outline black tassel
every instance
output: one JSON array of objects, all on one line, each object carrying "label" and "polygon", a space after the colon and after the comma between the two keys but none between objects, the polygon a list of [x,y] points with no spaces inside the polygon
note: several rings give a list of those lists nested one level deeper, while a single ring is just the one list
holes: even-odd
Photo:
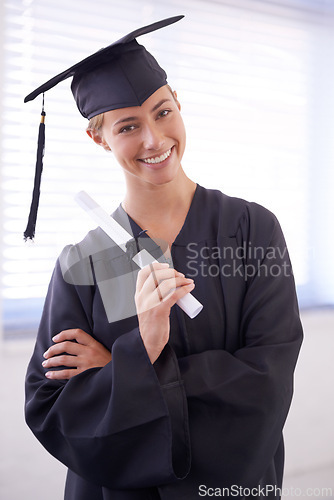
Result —
[{"label": "black tassel", "polygon": [[35,173],[34,186],[28,221],[26,229],[24,233],[24,237],[25,241],[28,239],[33,239],[35,235],[35,231],[37,215],[38,208],[40,195],[40,187],[41,179],[43,168],[43,159],[45,147],[45,118],[46,114],[44,110],[44,93],[43,96],[43,103],[41,115],[41,121],[39,126],[38,143]]}]

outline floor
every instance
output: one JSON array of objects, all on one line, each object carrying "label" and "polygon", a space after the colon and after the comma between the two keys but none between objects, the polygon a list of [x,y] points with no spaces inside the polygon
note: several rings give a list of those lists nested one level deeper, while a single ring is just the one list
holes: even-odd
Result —
[{"label": "floor", "polygon": [[[305,334],[305,339],[296,372],[294,399],[285,429],[286,455],[285,480],[282,493],[285,500],[294,500],[298,497],[305,497],[310,500],[321,499],[334,499],[334,405],[333,388],[334,310],[304,311],[302,317]],[[32,342],[20,340],[13,342],[7,341],[0,344],[0,404],[0,500],[62,500],[65,468],[49,455],[36,440],[25,425],[23,414],[24,393],[23,388],[25,370],[32,350]]]}]

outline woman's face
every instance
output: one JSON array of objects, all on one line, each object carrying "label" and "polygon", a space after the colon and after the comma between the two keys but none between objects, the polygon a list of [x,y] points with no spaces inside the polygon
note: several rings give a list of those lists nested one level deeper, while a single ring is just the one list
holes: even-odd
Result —
[{"label": "woman's face", "polygon": [[112,150],[117,160],[124,170],[127,180],[136,184],[147,183],[155,185],[161,185],[169,182],[175,178],[181,167],[181,160],[185,149],[186,137],[184,125],[180,112],[180,105],[176,98],[176,94],[173,96],[168,87],[164,86],[159,89],[146,100],[141,106],[124,108],[110,111],[105,113],[99,142],[106,148]]}]

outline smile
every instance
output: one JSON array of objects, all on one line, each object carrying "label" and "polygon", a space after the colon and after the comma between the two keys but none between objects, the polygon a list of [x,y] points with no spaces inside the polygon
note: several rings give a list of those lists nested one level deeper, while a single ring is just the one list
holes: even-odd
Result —
[{"label": "smile", "polygon": [[158,157],[141,159],[141,161],[142,161],[149,164],[157,164],[162,162],[167,159],[170,156],[172,149],[171,147],[170,149],[160,156]]}]

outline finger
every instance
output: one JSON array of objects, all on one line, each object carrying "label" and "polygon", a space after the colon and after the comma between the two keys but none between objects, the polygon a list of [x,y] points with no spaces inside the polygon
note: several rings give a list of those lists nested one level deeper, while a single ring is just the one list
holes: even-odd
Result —
[{"label": "finger", "polygon": [[158,297],[159,301],[162,301],[163,299],[163,295],[162,297],[161,291],[159,288],[159,284],[154,268],[153,264],[150,264],[151,275],[152,275],[155,288],[157,289]]},{"label": "finger", "polygon": [[137,278],[137,290],[140,291],[148,278],[152,273],[152,266],[155,272],[157,272],[162,270],[166,270],[171,269],[168,263],[164,263],[154,262],[153,263],[147,266],[146,266],[139,271]]},{"label": "finger", "polygon": [[[168,309],[181,297],[187,293],[194,288],[193,280],[182,277],[176,277],[178,278],[173,278],[162,281],[157,288],[156,288],[147,295],[146,300],[138,300],[138,295],[136,301],[137,311],[139,314],[154,308],[161,305]],[[181,288],[185,288],[190,285],[192,289],[187,289],[182,292],[178,292],[177,295],[173,296],[173,293]],[[143,293],[142,296],[143,299]]]},{"label": "finger", "polygon": [[164,280],[176,277],[184,277],[184,274],[179,272],[173,268],[172,267],[161,269],[156,269],[151,265],[150,264],[151,270],[151,275],[149,275],[148,279],[152,279],[154,283],[155,279],[159,282],[159,283]]},{"label": "finger", "polygon": [[189,285],[193,283],[192,279],[185,278],[183,275],[183,277],[179,277],[168,279],[165,280],[160,283],[157,289],[158,293],[162,296],[162,299],[166,298],[166,297],[177,289],[177,288]]},{"label": "finger", "polygon": [[47,359],[51,357],[59,355],[63,353],[71,354],[72,355],[76,356],[81,352],[82,346],[82,345],[74,342],[68,341],[67,341],[55,344],[48,349],[43,355],[43,357]]},{"label": "finger", "polygon": [[171,290],[170,294],[166,296],[163,300],[163,303],[171,307],[180,299],[190,292],[195,288],[195,284],[193,283],[189,283],[191,284],[186,284],[175,289],[176,290]]},{"label": "finger", "polygon": [[182,276],[180,278],[179,276],[174,278],[164,280],[159,284],[159,288],[163,294],[165,296],[169,294],[169,292],[174,290],[177,288],[189,285],[193,283],[194,281],[193,279]]},{"label": "finger", "polygon": [[71,367],[77,367],[78,365],[78,357],[76,356],[61,355],[59,356],[55,356],[42,362],[42,366],[45,368],[50,368],[62,366]]},{"label": "finger", "polygon": [[185,277],[184,274],[177,271],[173,268],[170,267],[165,269],[154,269],[153,265],[151,264],[150,263],[151,274],[148,278],[149,281],[152,277],[152,279],[155,285],[166,279],[168,279],[178,277]]},{"label": "finger", "polygon": [[46,372],[45,375],[46,378],[54,380],[68,380],[73,377],[79,373],[81,372],[76,369],[64,369],[66,370],[50,371]]},{"label": "finger", "polygon": [[[185,278],[185,276],[181,273],[172,268],[166,268],[168,269],[157,270],[153,270],[149,275],[143,285],[139,293],[144,293],[149,294],[156,290],[160,283],[164,281],[173,280],[178,277]],[[138,294],[138,289],[137,292]]]},{"label": "finger", "polygon": [[67,340],[75,340],[80,344],[86,345],[90,345],[94,340],[92,336],[80,329],[67,329],[69,330],[64,330],[59,333],[52,338],[53,341],[58,343],[59,342],[63,342]]}]

